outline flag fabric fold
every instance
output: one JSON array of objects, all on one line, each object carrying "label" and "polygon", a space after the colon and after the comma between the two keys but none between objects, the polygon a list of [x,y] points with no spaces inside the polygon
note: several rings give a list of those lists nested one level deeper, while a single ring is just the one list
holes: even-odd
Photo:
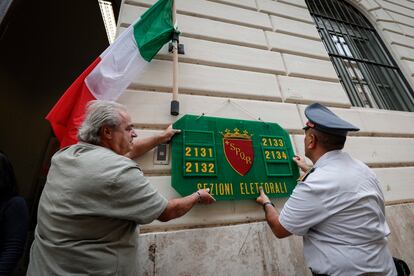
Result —
[{"label": "flag fabric fold", "polygon": [[164,44],[171,40],[174,30],[172,19],[172,4],[173,0],[159,0],[139,18],[136,22],[132,24],[84,71],[66,91],[49,113],[46,118],[50,123],[55,134],[60,143],[61,148],[73,144],[77,142],[77,132],[79,127],[83,121],[87,103],[92,100],[98,99],[103,100],[117,100],[132,81],[135,78],[144,70],[146,66],[158,52]]}]

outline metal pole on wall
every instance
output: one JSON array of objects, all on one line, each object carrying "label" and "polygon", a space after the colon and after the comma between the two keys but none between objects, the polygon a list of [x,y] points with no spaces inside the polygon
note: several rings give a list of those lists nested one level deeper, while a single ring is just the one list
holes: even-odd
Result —
[{"label": "metal pole on wall", "polygon": [[[176,116],[179,114],[178,90],[178,48],[179,44],[178,39],[178,32],[174,32],[174,35],[172,43],[173,63],[173,89],[172,93],[173,93],[172,97],[170,114]],[[176,20],[176,8],[175,1],[173,1],[172,12],[172,17],[173,23],[175,26]]]}]

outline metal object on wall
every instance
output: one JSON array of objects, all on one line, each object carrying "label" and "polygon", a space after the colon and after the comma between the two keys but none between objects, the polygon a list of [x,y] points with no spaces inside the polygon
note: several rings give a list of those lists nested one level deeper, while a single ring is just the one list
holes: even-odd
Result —
[{"label": "metal object on wall", "polygon": [[160,144],[155,148],[154,153],[154,159],[153,163],[156,165],[168,165],[169,163],[169,145],[164,143],[165,144]]}]

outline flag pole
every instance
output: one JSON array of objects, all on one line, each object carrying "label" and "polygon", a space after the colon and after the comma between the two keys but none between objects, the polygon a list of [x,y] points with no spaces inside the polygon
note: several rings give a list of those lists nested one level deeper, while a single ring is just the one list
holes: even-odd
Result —
[{"label": "flag pole", "polygon": [[[174,32],[173,40],[172,42],[173,64],[173,86],[172,97],[170,114],[176,116],[179,114],[179,110],[178,91],[178,42],[178,32]],[[173,0],[172,11],[172,18],[174,26],[175,26],[176,20],[176,8],[175,1]]]}]

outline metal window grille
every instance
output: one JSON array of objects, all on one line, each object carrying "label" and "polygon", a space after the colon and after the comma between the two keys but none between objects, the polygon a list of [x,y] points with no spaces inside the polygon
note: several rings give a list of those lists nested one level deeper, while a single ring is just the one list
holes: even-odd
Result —
[{"label": "metal window grille", "polygon": [[389,53],[375,30],[368,21],[359,11],[343,0],[306,0],[308,7],[340,80],[354,106],[406,111],[414,111],[414,93]]}]

